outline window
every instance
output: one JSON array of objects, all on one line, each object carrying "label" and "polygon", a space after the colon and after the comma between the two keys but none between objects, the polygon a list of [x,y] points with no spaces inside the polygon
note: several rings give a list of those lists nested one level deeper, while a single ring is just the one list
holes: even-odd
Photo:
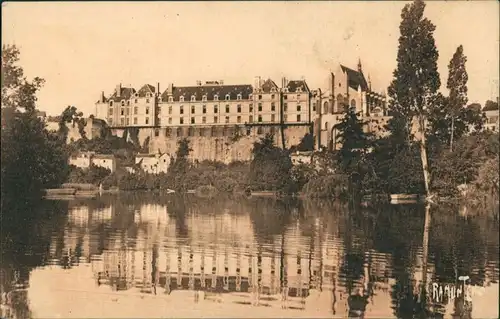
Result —
[{"label": "window", "polygon": [[134,107],[134,115],[137,115],[138,113],[138,107]]},{"label": "window", "polygon": [[109,104],[111,106],[113,106],[113,101],[110,101]]},{"label": "window", "polygon": [[166,128],[165,131],[165,135],[166,137],[170,137],[171,135],[171,128]]},{"label": "window", "polygon": [[126,115],[129,116],[130,114],[130,108],[127,108],[126,111]]},{"label": "window", "polygon": [[125,111],[122,107],[121,112],[121,116],[124,116],[124,113]]},{"label": "window", "polygon": [[130,101],[128,99],[127,104],[127,106],[130,106]]},{"label": "window", "polygon": [[297,105],[297,111],[300,112],[301,110],[301,105]]},{"label": "window", "polygon": [[110,116],[113,115],[113,110],[111,107],[109,110],[109,114]]},{"label": "window", "polygon": [[262,115],[259,115],[258,118],[258,122],[262,122]]},{"label": "window", "polygon": [[226,105],[225,110],[226,113],[229,113],[229,105]]},{"label": "window", "polygon": [[181,104],[180,109],[180,114],[184,114],[184,108]]},{"label": "window", "polygon": [[108,121],[110,126],[113,124],[113,119],[111,118],[110,117]]},{"label": "window", "polygon": [[252,123],[253,121],[253,117],[251,114],[249,117],[249,123]]},{"label": "window", "polygon": [[261,112],[262,110],[262,103],[258,103],[258,111]]},{"label": "window", "polygon": [[206,105],[203,105],[202,108],[202,113],[205,114],[206,114]]},{"label": "window", "polygon": [[179,102],[184,102],[184,96],[180,96],[179,100],[181,101]]},{"label": "window", "polygon": [[271,99],[275,99],[275,94],[272,94],[271,97]]},{"label": "window", "polygon": [[136,124],[138,123],[137,118],[138,117],[134,117],[133,121],[133,124],[137,125]]},{"label": "window", "polygon": [[216,115],[214,118],[214,123],[218,123],[218,118]]},{"label": "window", "polygon": [[253,104],[249,104],[249,112],[252,113],[253,111]]},{"label": "window", "polygon": [[215,95],[214,96],[214,100],[217,101],[219,100],[217,99],[219,99],[217,94]]},{"label": "window", "polygon": [[184,124],[184,119],[182,116],[180,119],[180,124]]},{"label": "window", "polygon": [[126,124],[128,127],[129,123],[130,125],[129,118],[126,118]]},{"label": "window", "polygon": [[313,112],[316,112],[316,102],[313,102],[312,106]]},{"label": "window", "polygon": [[134,103],[137,104],[138,103],[138,99],[134,99]]},{"label": "window", "polygon": [[191,117],[191,124],[195,124],[195,118],[193,117]]},{"label": "window", "polygon": [[284,122],[285,122],[289,121],[287,119],[288,115],[286,114],[283,115]]},{"label": "window", "polygon": [[229,123],[229,116],[226,116],[225,119],[225,123]]},{"label": "window", "polygon": [[125,102],[123,99],[121,102],[121,106],[125,106]]},{"label": "window", "polygon": [[206,118],[204,115],[202,118],[202,123],[205,124],[206,122]]},{"label": "window", "polygon": [[171,115],[172,113],[172,108],[171,104],[168,108],[168,114]]},{"label": "window", "polygon": [[150,103],[150,99],[148,99],[150,98],[146,99],[146,103]]},{"label": "window", "polygon": [[168,119],[168,124],[172,124],[172,119],[170,116]]},{"label": "window", "polygon": [[176,131],[176,136],[181,137],[182,135],[182,129],[181,128],[177,128]]},{"label": "window", "polygon": [[207,100],[207,95],[206,94],[202,96],[202,101],[206,102]]},{"label": "window", "polygon": [[192,95],[191,98],[191,102],[195,102],[196,100],[196,99],[195,95]]},{"label": "window", "polygon": [[231,95],[227,94],[226,93],[225,100],[230,100],[230,96]]},{"label": "window", "polygon": [[237,123],[241,123],[241,116],[237,116]]},{"label": "window", "polygon": [[274,122],[275,120],[275,114],[271,114],[271,122]]},{"label": "window", "polygon": [[168,98],[168,102],[173,102],[173,97],[171,96],[169,97]]},{"label": "window", "polygon": [[195,112],[195,107],[193,104],[191,107],[191,113],[194,114]]},{"label": "window", "polygon": [[159,135],[159,130],[157,129],[155,129],[155,136],[158,137]]},{"label": "window", "polygon": [[262,95],[259,95],[258,98],[260,101],[262,99]]},{"label": "window", "polygon": [[285,102],[283,106],[284,112],[287,112],[288,108],[288,104],[286,103]]},{"label": "window", "polygon": [[261,126],[260,125],[257,129],[257,134],[263,134],[263,130]]},{"label": "window", "polygon": [[239,103],[237,106],[237,112],[240,113],[241,113],[241,106]]},{"label": "window", "polygon": [[124,118],[121,118],[120,123],[123,127],[124,124]]},{"label": "window", "polygon": [[297,94],[297,99],[300,100],[301,95],[299,94]]},{"label": "window", "polygon": [[325,102],[323,106],[323,114],[327,114],[328,112],[328,102]]},{"label": "window", "polygon": [[217,114],[218,112],[218,106],[216,105],[214,105],[214,113]]},{"label": "window", "polygon": [[241,100],[242,99],[242,95],[240,94],[237,95],[237,100]]},{"label": "window", "polygon": [[194,131],[193,133],[193,129],[194,128],[190,127],[188,129],[188,136],[193,136],[194,134],[193,135]]},{"label": "window", "polygon": [[145,122],[145,124],[149,124],[149,118],[146,117]]},{"label": "window", "polygon": [[301,116],[299,113],[297,116],[297,122],[300,122],[301,120]]},{"label": "window", "polygon": [[273,101],[271,104],[271,111],[275,111],[275,104]]},{"label": "window", "polygon": [[286,100],[287,100],[288,96],[287,95],[283,95],[283,99]]}]

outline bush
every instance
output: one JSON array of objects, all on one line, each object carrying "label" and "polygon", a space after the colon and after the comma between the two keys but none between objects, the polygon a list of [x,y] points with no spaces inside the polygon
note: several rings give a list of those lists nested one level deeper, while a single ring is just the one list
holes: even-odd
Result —
[{"label": "bush", "polygon": [[313,177],[304,187],[302,191],[306,197],[313,198],[334,198],[336,199],[345,197],[347,195],[348,181],[347,176],[338,174],[328,174],[330,175],[319,176]]}]

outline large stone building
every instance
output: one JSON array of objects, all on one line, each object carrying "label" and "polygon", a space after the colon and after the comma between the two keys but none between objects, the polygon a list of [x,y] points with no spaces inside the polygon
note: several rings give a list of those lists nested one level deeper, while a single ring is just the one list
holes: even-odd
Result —
[{"label": "large stone building", "polygon": [[352,69],[340,64],[337,67],[334,72],[330,72],[328,80],[329,84],[327,90],[316,92],[313,102],[313,109],[315,112],[315,136],[318,147],[334,148],[339,146],[334,143],[336,139],[336,134],[334,127],[342,118],[346,111],[350,108],[354,108],[363,120],[369,122],[365,130],[378,134],[382,134],[384,125],[388,120],[386,97],[385,93],[377,93],[371,89],[371,81],[366,79],[362,69],[361,61],[358,62],[357,70]]},{"label": "large stone building", "polygon": [[237,160],[250,160],[253,142],[267,133],[273,134],[277,145],[283,145],[280,129],[284,128],[285,145],[288,147],[299,144],[304,135],[310,132],[313,118],[311,107],[311,92],[305,80],[288,80],[283,77],[280,88],[272,79],[263,80],[257,76],[254,84],[226,85],[221,81],[208,81],[203,84],[199,81],[196,86],[175,86],[171,83],[164,92],[160,94],[160,87],[146,84],[138,91],[118,85],[112,95],[106,98],[103,92],[96,104],[96,116],[105,120],[116,136],[123,136],[127,130],[129,136],[134,133],[141,144],[147,142],[150,150],[173,155],[177,148],[177,143],[181,138],[189,137],[192,149],[191,158],[198,160],[216,160],[226,162]]}]

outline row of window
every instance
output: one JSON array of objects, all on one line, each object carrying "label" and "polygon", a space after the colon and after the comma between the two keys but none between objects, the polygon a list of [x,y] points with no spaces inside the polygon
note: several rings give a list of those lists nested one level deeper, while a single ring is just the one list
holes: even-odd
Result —
[{"label": "row of window", "polygon": [[[120,111],[120,115],[122,116],[126,115],[130,115],[130,111],[129,108],[123,109],[123,107]],[[242,113],[242,105],[238,104],[237,107],[237,113]],[[271,105],[271,110],[272,112],[276,111],[276,106],[274,102]],[[202,113],[205,114],[207,113],[207,108],[204,104],[202,108]],[[218,105],[214,105],[213,109],[215,114],[219,113],[218,112]],[[258,112],[262,112],[262,103],[258,103]],[[230,113],[230,106],[226,105],[225,109],[225,113]],[[195,106],[191,106],[191,114],[195,114],[196,109]],[[180,105],[180,114],[184,114],[184,106]],[[113,108],[109,108],[109,113],[108,111],[109,116],[113,116]],[[301,105],[297,105],[296,109],[299,113],[302,110]],[[168,106],[168,114],[172,114],[172,106]],[[134,115],[138,115],[138,107],[134,107]],[[286,113],[288,110],[288,106],[285,102],[283,106]],[[249,112],[252,113],[253,111],[253,106],[251,103],[249,106]],[[149,107],[146,107],[145,114],[149,114]]]},{"label": "row of window", "polygon": [[[217,136],[217,131],[214,127],[209,129],[200,129],[196,130],[199,136],[212,137]],[[231,136],[235,130],[228,128],[218,132],[220,132],[222,136]],[[165,128],[165,137],[172,137],[172,128]],[[177,128],[175,136],[182,137],[184,130],[181,128]],[[187,136],[191,137],[195,135],[195,130],[190,127],[187,132]],[[248,136],[251,134],[251,128],[246,128],[242,133]],[[257,127],[257,134],[264,134],[264,127]],[[274,134],[276,131],[276,127],[269,127],[269,133]],[[155,132],[155,136],[159,136],[161,132],[157,129]]]},{"label": "row of window", "polygon": [[[130,102],[128,99],[127,101],[123,100],[121,102],[121,106],[125,106],[125,104],[130,107]],[[191,96],[191,102],[196,102],[196,96],[192,95],[194,96]],[[185,102],[185,98],[182,95],[179,99],[180,102]],[[207,101],[207,97],[205,94],[202,98],[202,101],[205,102]],[[226,101],[230,100],[230,96],[229,94],[224,97]],[[242,96],[243,95],[239,94],[237,96],[237,100],[242,100]],[[109,102],[109,106],[113,106],[114,102],[115,101],[111,100]],[[173,97],[169,97],[167,102],[173,102]],[[218,101],[219,99],[217,95],[215,95],[214,98],[215,101]],[[274,100],[276,97],[273,93],[270,98]],[[288,99],[288,95],[284,95],[283,97],[286,101]],[[258,95],[258,99],[262,101],[262,95]],[[146,98],[146,103],[150,103],[150,98]],[[300,100],[301,96],[300,94],[297,94],[297,99]],[[138,103],[138,99],[134,99],[134,103],[136,104]],[[251,98],[251,94],[248,99],[250,100]],[[161,103],[161,99],[160,97],[160,101]]]},{"label": "row of window", "polygon": [[[130,125],[130,120],[127,118],[120,118],[120,125],[125,126]],[[207,124],[207,119],[204,115],[201,120],[201,124]],[[196,118],[192,117],[189,122],[192,124],[200,124],[196,122]],[[276,116],[272,113],[270,122],[276,122]],[[253,123],[254,119],[251,114],[248,118],[248,123]],[[236,123],[242,123],[242,116],[237,116]],[[259,123],[263,122],[262,115],[258,115],[257,122]],[[219,123],[219,118],[215,115],[212,123]],[[138,124],[138,118],[134,116],[133,120],[133,124],[136,125]],[[188,124],[183,117],[179,119],[181,124]],[[296,115],[296,121],[301,122],[301,114]],[[225,123],[230,123],[230,117],[226,115],[225,119]],[[284,122],[288,122],[288,116],[285,114],[283,117]],[[113,118],[108,118],[109,125],[113,125]],[[145,118],[145,124],[148,125],[149,123],[149,118]],[[168,118],[168,124],[171,125],[172,123],[172,118]],[[158,125],[162,125],[159,122]]]}]

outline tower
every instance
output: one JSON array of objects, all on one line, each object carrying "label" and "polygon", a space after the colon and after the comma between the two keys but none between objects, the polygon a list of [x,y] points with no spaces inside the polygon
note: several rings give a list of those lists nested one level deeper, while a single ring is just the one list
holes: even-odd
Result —
[{"label": "tower", "polygon": [[362,66],[360,58],[358,60],[358,72],[362,73]]}]

